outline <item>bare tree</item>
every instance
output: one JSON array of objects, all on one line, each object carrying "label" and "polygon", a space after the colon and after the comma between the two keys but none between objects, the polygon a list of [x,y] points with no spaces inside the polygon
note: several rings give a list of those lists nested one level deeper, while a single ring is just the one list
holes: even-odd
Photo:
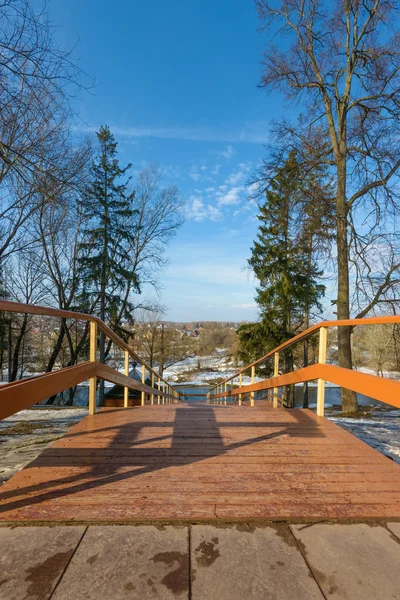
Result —
[{"label": "bare tree", "polygon": [[[303,148],[304,162],[310,167],[323,164],[331,168],[335,182],[336,256],[338,285],[336,302],[338,319],[349,319],[352,299],[350,269],[355,266],[355,299],[359,306],[358,316],[363,316],[383,302],[398,303],[399,261],[395,242],[398,207],[396,187],[400,164],[400,33],[391,26],[396,20],[399,3],[391,0],[344,0],[328,3],[322,0],[256,0],[263,28],[271,33],[263,60],[262,86],[283,91],[290,100],[300,102],[304,112],[295,125],[284,123],[280,126],[280,134],[289,144]],[[352,368],[351,327],[340,327],[338,332],[339,362],[342,367]],[[355,393],[342,389],[343,413],[355,413],[358,409]],[[378,253],[383,239],[390,249],[376,269],[370,258]],[[284,46],[278,47],[273,40],[284,36]]]},{"label": "bare tree", "polygon": [[[52,138],[67,115],[71,115],[70,100],[81,87],[85,87],[84,77],[73,58],[72,52],[59,47],[54,36],[55,27],[49,22],[45,2],[41,8],[30,0],[3,0],[0,4],[0,140],[1,180],[8,173],[16,173],[27,182],[39,172],[48,173],[55,165],[55,156],[52,150]],[[42,152],[45,145],[47,152]]]},{"label": "bare tree", "polygon": [[147,309],[141,309],[136,312],[135,335],[134,343],[138,352],[151,367],[158,367],[159,376],[163,376],[164,369],[184,359],[191,354],[193,348],[192,341],[189,337],[183,336],[175,328],[172,324],[167,324],[162,321],[164,310],[159,306],[155,304],[151,310]]},{"label": "bare tree", "polygon": [[[47,297],[45,286],[43,284],[41,271],[36,268],[37,260],[43,257],[38,249],[33,249],[18,253],[9,259],[6,268],[6,289],[8,297],[22,303],[43,303]],[[26,339],[32,319],[31,315],[25,314],[21,315],[15,314],[10,314],[9,345],[9,350],[10,355],[9,360],[11,367],[8,380],[13,381],[22,376],[26,368],[32,366],[26,364]]]},{"label": "bare tree", "polygon": [[164,312],[163,308],[155,304],[151,307],[137,309],[135,313],[134,342],[135,347],[145,361],[153,368],[156,363],[156,354],[158,350],[158,344],[157,340],[158,334],[158,330],[160,327]]},{"label": "bare tree", "polygon": [[54,193],[74,176],[73,163],[69,160],[72,145],[70,123],[74,113],[70,105],[70,100],[84,84],[83,77],[70,52],[58,47],[53,34],[55,29],[49,22],[44,5],[40,11],[31,0],[3,0],[0,4],[0,260],[4,260],[12,253],[25,247],[26,228],[45,195],[41,194],[42,187],[53,188]]},{"label": "bare tree", "polygon": [[[184,203],[176,186],[163,186],[161,172],[157,165],[152,164],[141,171],[134,187],[135,191],[133,201],[134,212],[132,222],[132,229],[135,233],[133,242],[128,251],[130,263],[136,274],[140,287],[149,286],[158,292],[159,288],[158,275],[168,262],[165,255],[166,247],[183,223],[182,210]],[[148,310],[152,313],[154,307],[146,300],[138,300],[134,287],[127,279],[125,289],[117,291],[124,299],[112,325],[123,336],[127,334],[121,326],[123,322],[129,320],[136,311],[140,309]]]}]

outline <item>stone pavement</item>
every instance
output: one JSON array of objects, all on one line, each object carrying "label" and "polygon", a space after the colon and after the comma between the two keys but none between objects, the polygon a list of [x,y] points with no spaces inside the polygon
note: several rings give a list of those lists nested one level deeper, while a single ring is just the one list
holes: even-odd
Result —
[{"label": "stone pavement", "polygon": [[323,523],[296,525],[227,524],[199,525],[80,526],[0,527],[0,600],[117,600],[121,599],[198,600],[317,600],[321,599],[366,600],[400,600],[400,522],[383,523],[333,524]]}]

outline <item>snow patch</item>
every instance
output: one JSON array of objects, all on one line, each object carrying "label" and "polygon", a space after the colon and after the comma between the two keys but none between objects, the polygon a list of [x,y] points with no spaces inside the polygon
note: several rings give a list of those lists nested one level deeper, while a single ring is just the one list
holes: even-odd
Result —
[{"label": "snow patch", "polygon": [[383,454],[393,459],[395,462],[400,463],[400,410],[391,410],[384,413],[380,412],[375,416],[363,419],[354,418],[328,417],[328,418]]}]

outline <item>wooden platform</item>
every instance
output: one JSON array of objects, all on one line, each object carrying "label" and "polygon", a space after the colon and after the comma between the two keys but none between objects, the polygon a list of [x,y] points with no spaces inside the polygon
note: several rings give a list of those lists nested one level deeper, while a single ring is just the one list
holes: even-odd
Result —
[{"label": "wooden platform", "polygon": [[255,408],[231,406],[213,406],[193,402],[186,404],[137,407],[130,409],[105,408],[96,415],[83,420],[1,488],[0,522],[104,522],[232,520],[266,519],[271,520],[356,519],[400,519],[400,466],[396,464],[333,423],[306,410],[273,409],[267,402],[257,403]]}]

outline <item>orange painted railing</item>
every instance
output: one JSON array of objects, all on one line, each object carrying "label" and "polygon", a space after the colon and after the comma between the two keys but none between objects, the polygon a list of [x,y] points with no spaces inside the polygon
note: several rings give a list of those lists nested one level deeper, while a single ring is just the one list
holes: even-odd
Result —
[{"label": "orange painted railing", "polygon": [[[327,346],[327,330],[334,327],[375,325],[400,323],[400,316],[388,316],[320,322],[277,347],[252,363],[244,367],[212,388],[207,395],[207,401],[215,403],[226,403],[230,400],[237,400],[239,407],[242,403],[244,395],[249,395],[250,401],[250,406],[254,406],[255,392],[262,390],[273,390],[273,405],[277,408],[279,397],[279,388],[289,385],[318,380],[317,395],[317,414],[323,417],[325,401],[325,383],[328,382],[364,395],[374,399],[400,408],[400,381],[381,377],[359,372],[353,370],[326,364]],[[279,375],[279,364],[280,352],[310,337],[319,332],[318,363],[313,365]],[[259,382],[255,383],[255,367],[259,364],[274,358],[274,376]],[[251,374],[251,384],[243,387],[243,376],[248,370]],[[238,386],[234,387],[237,379]]]},{"label": "orange painted railing", "polygon": [[[0,386],[0,419],[4,418],[78,384],[89,380],[89,414],[94,414],[96,410],[96,398],[97,378],[124,386],[124,407],[128,407],[128,399],[129,389],[141,391],[141,405],[145,404],[147,393],[151,405],[155,403],[161,404],[179,401],[179,394],[161,377],[113,331],[96,316],[64,310],[0,300],[0,311],[11,313],[17,313],[86,321],[90,323],[90,360],[84,363],[64,368],[51,372],[4,384]],[[98,340],[98,331],[102,331],[117,347],[124,351],[125,359],[125,375],[97,360]],[[129,361],[131,356],[142,368],[142,382],[138,381],[129,377]],[[146,375],[147,370],[151,377],[151,386],[145,385]],[[158,384],[158,388],[154,387],[156,379]]]}]

